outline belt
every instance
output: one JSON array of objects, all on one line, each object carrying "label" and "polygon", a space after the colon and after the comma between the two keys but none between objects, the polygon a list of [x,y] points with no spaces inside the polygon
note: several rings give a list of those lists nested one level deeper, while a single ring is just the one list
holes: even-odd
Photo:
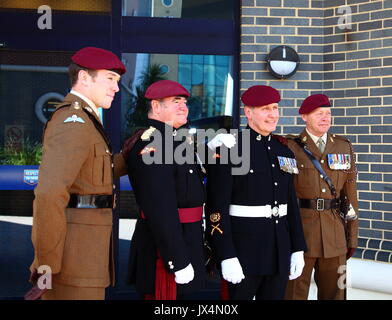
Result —
[{"label": "belt", "polygon": [[341,202],[337,199],[325,199],[319,198],[317,199],[299,199],[299,204],[301,208],[313,209],[319,211],[327,210],[331,209],[335,209],[339,208]]},{"label": "belt", "polygon": [[[179,208],[178,211],[179,215],[180,223],[190,223],[197,222],[202,220],[203,212],[203,208],[201,205],[200,207],[186,208]],[[142,210],[141,213],[141,217],[142,219],[146,219],[145,215],[144,214]]]},{"label": "belt", "polygon": [[72,194],[71,193],[69,202],[67,207],[70,208],[82,208],[86,209],[107,208],[113,208],[114,203],[115,203],[114,199],[114,195],[84,195]]},{"label": "belt", "polygon": [[272,216],[277,217],[281,217],[287,215],[287,204],[282,204],[272,207],[271,205],[257,206],[230,205],[229,212],[229,216],[244,217],[262,217],[271,218]]}]

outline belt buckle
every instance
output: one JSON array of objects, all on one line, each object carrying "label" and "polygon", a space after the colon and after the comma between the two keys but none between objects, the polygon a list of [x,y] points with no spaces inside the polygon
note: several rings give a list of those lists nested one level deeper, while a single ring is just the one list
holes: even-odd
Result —
[{"label": "belt buckle", "polygon": [[279,207],[276,206],[272,208],[271,212],[272,216],[276,217],[279,216]]},{"label": "belt buckle", "polygon": [[316,204],[316,210],[319,211],[323,211],[325,206],[324,205],[324,199],[320,199],[320,198],[315,201],[317,201]]}]

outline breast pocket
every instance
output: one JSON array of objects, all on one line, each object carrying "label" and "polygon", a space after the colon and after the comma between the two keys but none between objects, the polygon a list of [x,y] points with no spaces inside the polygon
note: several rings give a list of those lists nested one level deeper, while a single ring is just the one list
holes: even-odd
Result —
[{"label": "breast pocket", "polygon": [[92,174],[93,178],[93,184],[97,186],[103,186],[101,185],[111,184],[111,155],[105,143],[98,143],[94,145],[94,149],[93,172]]},{"label": "breast pocket", "polygon": [[299,174],[297,175],[298,183],[301,186],[306,186],[311,187],[315,184],[313,180],[315,176],[315,172],[314,171],[316,170],[314,166],[310,161],[301,159],[299,160],[298,161],[298,166]]}]

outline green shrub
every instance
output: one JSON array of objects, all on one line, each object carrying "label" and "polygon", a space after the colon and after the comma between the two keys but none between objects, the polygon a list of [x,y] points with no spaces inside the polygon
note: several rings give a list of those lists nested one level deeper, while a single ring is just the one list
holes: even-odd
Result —
[{"label": "green shrub", "polygon": [[23,142],[21,148],[16,148],[11,145],[1,148],[0,149],[0,165],[39,165],[41,161],[42,155],[42,146],[39,142],[32,143],[27,137]]}]

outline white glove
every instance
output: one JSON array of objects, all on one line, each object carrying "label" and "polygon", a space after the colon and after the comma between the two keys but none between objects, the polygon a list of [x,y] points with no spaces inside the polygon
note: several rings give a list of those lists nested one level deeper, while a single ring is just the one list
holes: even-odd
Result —
[{"label": "white glove", "polygon": [[222,144],[229,148],[233,147],[236,143],[236,138],[231,134],[226,134],[223,133],[216,135],[212,140],[207,143],[207,145],[211,150],[215,151],[216,148],[222,146]]},{"label": "white glove", "polygon": [[302,273],[303,269],[305,265],[304,258],[304,253],[303,251],[299,251],[291,254],[290,272],[289,279],[289,280],[293,280],[299,277]]},{"label": "white glove", "polygon": [[186,284],[193,280],[194,278],[194,270],[191,264],[187,264],[189,265],[183,269],[180,270],[175,272],[175,282],[179,284]]},{"label": "white glove", "polygon": [[222,275],[225,280],[231,283],[236,284],[241,282],[245,277],[243,273],[243,271],[239,261],[237,257],[232,258],[226,259],[221,262]]}]

